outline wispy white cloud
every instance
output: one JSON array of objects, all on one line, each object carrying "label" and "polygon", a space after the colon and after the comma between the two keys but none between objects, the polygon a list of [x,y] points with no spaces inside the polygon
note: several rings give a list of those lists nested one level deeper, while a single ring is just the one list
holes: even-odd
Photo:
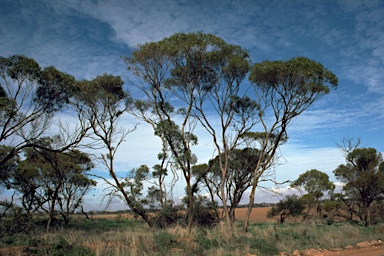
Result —
[{"label": "wispy white cloud", "polygon": [[346,45],[346,49],[342,49],[340,52],[342,59],[340,64],[342,73],[348,78],[358,84],[365,84],[370,92],[379,93],[383,93],[381,82],[383,81],[384,75],[381,71],[384,66],[384,52],[382,44],[384,37],[383,33],[384,29],[384,7],[381,1],[339,1],[340,6],[345,10],[347,15],[352,18],[351,30],[345,32],[349,32],[349,36],[344,39],[349,41]]},{"label": "wispy white cloud", "polygon": [[15,54],[23,54],[36,59],[42,67],[53,65],[59,69],[75,76],[79,79],[85,78],[89,79],[105,72],[119,74],[123,73],[124,67],[120,58],[122,52],[118,45],[110,47],[109,37],[112,32],[109,27],[98,20],[80,16],[73,12],[72,13],[55,10],[50,3],[44,1],[32,4],[19,4],[15,2],[8,6],[8,15],[3,14],[1,20],[4,28],[0,32],[2,37],[0,48],[2,52],[2,56],[7,56]]},{"label": "wispy white cloud", "polygon": [[337,168],[338,165],[345,163],[345,159],[341,152],[336,146],[332,147],[315,147],[305,146],[292,142],[282,146],[281,148],[281,152],[286,162],[284,165],[279,166],[276,175],[282,180],[287,180],[285,179],[293,180],[297,178],[301,174],[308,170],[315,169],[327,173],[331,179],[334,177],[332,171]]}]

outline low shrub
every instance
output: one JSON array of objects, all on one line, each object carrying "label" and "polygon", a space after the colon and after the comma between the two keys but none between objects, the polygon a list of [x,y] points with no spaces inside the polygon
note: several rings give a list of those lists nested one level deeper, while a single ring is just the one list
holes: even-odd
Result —
[{"label": "low shrub", "polygon": [[0,222],[0,236],[11,236],[15,234],[22,233],[28,234],[32,231],[33,231],[35,227],[32,221],[32,219],[30,215],[25,213],[15,213],[9,218],[3,218]]},{"label": "low shrub", "polygon": [[67,243],[69,242],[66,239],[60,236],[56,241],[51,244],[47,244],[45,241],[37,239],[30,239],[30,245],[24,249],[24,253],[28,255],[53,256],[76,256],[80,255],[85,256],[92,256],[96,254],[89,249],[88,249],[79,245]]},{"label": "low shrub", "polygon": [[166,251],[167,252],[171,251],[171,249],[180,247],[179,246],[179,241],[178,243],[177,238],[175,235],[163,230],[156,232],[154,236],[155,245],[158,252],[160,252],[163,256],[163,254],[166,255]]}]

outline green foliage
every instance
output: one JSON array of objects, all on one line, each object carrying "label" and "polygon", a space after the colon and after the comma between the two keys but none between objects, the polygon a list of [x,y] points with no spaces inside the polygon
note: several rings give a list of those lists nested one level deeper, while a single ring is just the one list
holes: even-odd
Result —
[{"label": "green foliage", "polygon": [[124,188],[131,201],[131,207],[136,207],[141,209],[146,205],[148,200],[145,198],[143,198],[143,186],[144,186],[143,182],[147,180],[149,175],[149,169],[146,165],[142,165],[138,168],[136,168],[132,169],[125,179],[120,183],[122,188]]},{"label": "green foliage", "polygon": [[330,90],[329,86],[337,87],[338,81],[337,77],[330,71],[325,68],[319,63],[304,57],[297,57],[287,61],[263,61],[262,63],[258,63],[253,66],[249,77],[250,81],[267,90],[276,90],[277,92],[284,91],[288,92],[295,97],[300,101],[292,104],[301,104],[310,99],[315,94],[327,94]]},{"label": "green foliage", "polygon": [[312,169],[300,175],[298,179],[297,179],[291,183],[291,187],[298,188],[303,187],[307,193],[317,199],[320,199],[324,194],[324,192],[331,192],[334,190],[335,186],[332,182],[329,181],[329,176],[325,173],[319,171],[315,169]]},{"label": "green foliage", "polygon": [[23,251],[29,255],[36,255],[43,256],[47,255],[52,256],[76,256],[80,255],[85,256],[92,256],[96,254],[91,250],[76,244],[71,244],[63,237],[59,236],[55,242],[47,244],[45,241],[33,239],[30,240],[30,245]]},{"label": "green foliage", "polygon": [[296,180],[291,183],[291,187],[298,189],[301,193],[303,188],[307,192],[302,196],[301,201],[307,205],[307,213],[303,215],[306,220],[311,214],[312,207],[316,207],[317,214],[321,214],[321,203],[322,205],[321,199],[324,195],[325,191],[326,192],[331,195],[334,189],[335,189],[335,185],[329,181],[329,176],[325,173],[319,171],[314,169],[307,171],[299,176]]},{"label": "green foliage", "polygon": [[[256,100],[259,105],[259,111],[258,116],[262,125],[263,131],[257,135],[264,135],[264,138],[260,138],[256,141],[260,144],[260,161],[255,171],[258,174],[254,177],[261,177],[267,169],[276,163],[276,153],[280,144],[288,139],[287,130],[293,119],[302,113],[316,101],[320,97],[329,93],[331,87],[336,88],[338,83],[337,77],[330,71],[325,68],[319,63],[304,57],[298,57],[285,61],[264,61],[253,65],[249,76],[249,80],[253,86]],[[256,190],[259,180],[255,179],[252,185],[251,195],[248,207],[252,207]],[[247,230],[247,224],[249,220],[249,215],[247,215],[244,224],[244,230]]]},{"label": "green foliage", "polygon": [[305,207],[301,200],[295,195],[288,195],[282,200],[281,200],[274,206],[271,209],[267,214],[267,218],[272,218],[278,216],[279,216],[279,221],[280,223],[284,223],[287,217],[291,216],[292,217],[297,217],[301,216],[303,211]]},{"label": "green foliage", "polygon": [[206,227],[210,227],[215,226],[218,222],[218,220],[215,215],[212,209],[212,205],[208,198],[199,195],[194,201],[195,205],[194,206],[194,219],[198,226]]},{"label": "green foliage", "polygon": [[177,166],[181,169],[185,167],[187,163],[191,164],[195,164],[197,160],[196,155],[192,153],[189,145],[194,145],[198,144],[198,139],[193,133],[189,132],[183,132],[177,124],[174,121],[164,120],[158,122],[155,128],[155,135],[165,139],[163,146],[167,148],[168,151],[172,152],[172,156],[173,160]]},{"label": "green foliage", "polygon": [[[187,185],[188,200],[193,200],[193,194],[197,188],[192,188],[191,181],[191,173],[192,165],[198,161],[190,146],[197,144],[197,138],[192,132],[195,127],[195,121],[201,121],[206,128],[213,126],[206,118],[205,109],[213,109],[220,113],[222,117],[226,119],[223,124],[226,130],[232,129],[240,131],[244,129],[244,123],[252,123],[253,117],[257,104],[249,98],[239,96],[240,84],[249,71],[250,65],[249,55],[247,51],[238,46],[228,44],[223,40],[211,34],[197,33],[177,33],[158,42],[152,42],[140,45],[138,49],[132,53],[132,57],[125,58],[128,68],[143,82],[140,86],[146,99],[135,102],[135,115],[153,126],[156,135],[161,138],[166,155],[172,160],[172,164],[182,171]],[[188,205],[188,209],[194,205],[192,201]],[[211,103],[215,104],[213,107],[207,106]],[[188,214],[192,214],[193,210],[188,210]],[[182,120],[176,124],[175,120]],[[216,132],[210,129],[211,134]],[[181,119],[176,119],[177,115]],[[191,216],[187,219],[192,220]],[[227,136],[227,132],[223,133]]]},{"label": "green foliage", "polygon": [[[241,149],[235,149],[228,153],[228,164],[224,182],[222,178],[221,166],[225,165],[225,158],[224,153],[220,156],[216,156],[215,158],[210,160],[208,164],[194,166],[193,173],[196,178],[196,187],[200,187],[201,190],[207,189],[211,194],[211,201],[217,196],[220,197],[221,193],[221,186],[223,181],[224,184],[226,197],[229,201],[230,205],[230,217],[233,222],[235,218],[234,210],[238,205],[243,197],[244,192],[252,185],[254,174],[254,169],[259,159],[259,151],[254,148],[245,148]],[[211,205],[215,205],[214,200]],[[222,162],[220,166],[220,161]]]},{"label": "green foliage", "polygon": [[91,106],[96,106],[96,102],[103,102],[105,107],[117,104],[123,100],[127,103],[131,103],[131,99],[129,93],[123,90],[123,86],[124,82],[122,81],[121,77],[108,74],[104,74],[99,76],[90,81],[86,80],[81,81],[77,83],[78,88],[76,94],[79,100]]},{"label": "green foliage", "polygon": [[277,136],[274,144],[278,145],[281,139],[285,137],[287,127],[294,117],[298,116],[304,111],[317,99],[321,96],[329,93],[331,87],[336,88],[338,84],[337,77],[330,71],[325,68],[319,63],[304,57],[297,57],[286,61],[264,61],[253,65],[249,78],[250,82],[254,85],[255,94],[260,105],[260,111],[259,115],[261,119],[270,117],[269,114],[275,118],[270,129],[265,128],[264,132],[266,136],[273,134]]},{"label": "green foliage", "polygon": [[271,256],[278,255],[279,252],[275,244],[272,243],[272,242],[265,239],[256,238],[252,238],[249,242],[250,242],[250,248],[252,249],[256,249],[258,254],[267,256]]},{"label": "green foliage", "polygon": [[183,34],[179,33],[165,39],[162,42],[166,47],[168,57],[173,66],[171,70],[171,77],[166,81],[166,85],[172,87],[177,87],[188,94],[187,90],[192,84],[195,90],[202,92],[207,92],[216,88],[222,78],[229,87],[233,84],[238,85],[248,72],[250,66],[249,53],[238,46],[228,44],[223,40],[211,34],[195,33]]},{"label": "green foliage", "polygon": [[163,229],[168,227],[173,227],[181,224],[184,217],[180,212],[178,212],[176,208],[166,207],[168,208],[164,211],[160,211],[156,212],[156,216],[154,216],[151,220],[155,226]]},{"label": "green foliage", "polygon": [[[27,82],[34,83],[36,86],[35,91],[35,95],[32,95],[33,91],[31,91],[29,96],[35,96],[34,101],[41,106],[44,111],[49,112],[57,111],[63,108],[63,106],[69,103],[69,99],[73,94],[75,81],[74,77],[57,70],[55,67],[48,67],[42,70],[36,61],[25,56],[19,55],[14,55],[8,58],[0,57],[0,75],[4,80],[8,77],[20,83]],[[4,89],[1,97],[8,97],[12,99],[13,95],[4,95]]]},{"label": "green foliage", "polygon": [[264,61],[253,65],[249,78],[250,81],[253,85],[260,109],[259,115],[262,121],[265,118],[274,118],[269,128],[264,126],[264,133],[267,140],[271,134],[276,135],[272,148],[266,150],[271,152],[270,158],[274,157],[274,153],[281,140],[286,138],[286,130],[290,122],[308,108],[316,99],[325,94],[329,93],[331,87],[336,88],[338,83],[337,78],[333,73],[325,68],[319,63],[304,57],[297,57],[286,61]]},{"label": "green foliage", "polygon": [[0,220],[0,236],[6,237],[7,236],[12,236],[16,234],[22,233],[29,234],[33,231],[35,227],[32,221],[32,217],[28,214],[24,212],[20,209],[16,207],[14,207],[11,212],[10,216],[6,216],[8,217]]},{"label": "green foliage", "polygon": [[[7,162],[2,165],[1,164],[0,173],[0,190],[1,188],[2,187],[6,187],[8,189],[12,188],[11,187],[10,181],[9,179],[11,175],[11,174],[15,172],[20,161],[20,159],[18,155],[13,155]],[[2,145],[0,145],[0,159],[4,159],[7,155],[12,154],[11,152],[13,148],[8,146]]]},{"label": "green foliage", "polygon": [[[194,209],[193,215],[193,219],[195,224],[200,227],[211,227],[215,226],[218,222],[219,221],[217,217],[214,212],[214,210],[218,206],[212,203],[207,197],[200,195],[196,195],[193,201],[194,203],[193,209]],[[184,197],[183,200],[184,203],[187,204],[189,203],[188,198],[189,197]]]},{"label": "green foliage", "polygon": [[69,103],[69,98],[72,97],[75,91],[75,81],[74,77],[65,73],[59,71],[54,67],[50,66],[41,71],[41,75],[39,79],[39,85],[36,91],[36,96],[35,101],[40,105],[45,106],[48,112],[54,112],[62,109],[65,105]]},{"label": "green foliage", "polygon": [[155,233],[154,238],[156,248],[161,255],[165,255],[174,248],[178,248],[179,244],[179,243],[176,236],[166,231],[160,231]]},{"label": "green foliage", "polygon": [[[334,171],[335,177],[345,184],[343,190],[345,193],[344,201],[352,213],[357,215],[362,222],[367,226],[374,222],[370,213],[372,211],[371,207],[374,206],[374,202],[382,199],[384,192],[384,172],[382,155],[373,148],[356,148],[346,156],[347,164],[341,165],[336,169]],[[356,203],[357,209],[356,208],[353,203]]]},{"label": "green foliage", "polygon": [[34,60],[25,56],[21,55],[14,55],[8,58],[0,57],[0,71],[2,78],[8,77],[14,80],[27,80],[33,82],[39,79],[41,74],[41,70],[39,64]]},{"label": "green foliage", "polygon": [[10,175],[9,182],[9,186],[21,195],[21,203],[27,213],[41,211],[49,213],[49,218],[53,219],[54,209],[60,212],[65,219],[65,223],[69,223],[70,216],[81,204],[82,198],[91,186],[95,186],[96,182],[87,177],[87,172],[93,168],[93,164],[90,158],[86,154],[76,150],[65,152],[58,152],[49,150],[56,143],[60,143],[61,138],[57,136],[55,137],[44,137],[34,143],[41,147],[31,148],[26,148],[24,152],[24,159],[20,161],[17,167]]},{"label": "green foliage", "polygon": [[[44,135],[55,112],[60,110],[67,105],[75,90],[75,81],[74,77],[60,71],[53,67],[48,67],[42,70],[36,61],[23,55],[13,55],[8,58],[0,57],[0,142],[7,142],[12,148],[8,155],[2,156],[0,163],[2,165],[20,152],[23,148],[32,147],[37,139]],[[16,140],[17,144],[13,144]]]}]

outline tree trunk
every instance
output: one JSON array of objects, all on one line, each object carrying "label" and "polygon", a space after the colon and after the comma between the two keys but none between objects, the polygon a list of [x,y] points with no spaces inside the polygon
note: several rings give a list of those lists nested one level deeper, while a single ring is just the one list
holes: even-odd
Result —
[{"label": "tree trunk", "polygon": [[62,185],[61,183],[57,189],[56,187],[56,189],[53,196],[52,201],[51,207],[49,213],[49,218],[47,222],[46,228],[46,232],[48,233],[50,228],[51,222],[54,217],[55,208],[56,200],[58,197],[59,190],[60,190]]},{"label": "tree trunk", "polygon": [[194,218],[194,207],[193,192],[191,187],[190,180],[189,178],[186,179],[187,183],[187,187],[188,201],[187,221],[187,225],[188,233],[191,234]]},{"label": "tree trunk", "polygon": [[248,227],[250,215],[252,211],[253,207],[254,200],[254,196],[257,185],[257,183],[255,184],[253,184],[250,196],[249,198],[250,198],[247,211],[244,222],[243,231],[246,232],[248,231]]},{"label": "tree trunk", "polygon": [[114,179],[115,183],[118,188],[120,192],[123,196],[127,204],[133,211],[135,213],[142,217],[145,220],[149,227],[153,227],[153,223],[152,222],[144,210],[139,209],[136,207],[128,196],[118,179],[115,174],[113,170],[113,163],[111,159],[110,169],[109,172],[111,177]]},{"label": "tree trunk", "polygon": [[230,225],[233,226],[233,224],[235,221],[235,207],[230,207],[229,211],[229,215]]},{"label": "tree trunk", "polygon": [[231,224],[228,208],[226,200],[225,189],[225,187],[223,185],[225,184],[223,178],[222,180],[221,192],[222,196],[223,210],[225,215],[225,219],[227,227],[228,228],[232,227],[231,226]]},{"label": "tree trunk", "polygon": [[90,219],[87,213],[84,211],[83,206],[81,206],[81,211],[86,217],[86,219]]}]

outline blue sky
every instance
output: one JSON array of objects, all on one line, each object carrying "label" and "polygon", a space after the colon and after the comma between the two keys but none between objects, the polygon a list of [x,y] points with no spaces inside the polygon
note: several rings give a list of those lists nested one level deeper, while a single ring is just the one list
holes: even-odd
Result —
[{"label": "blue sky", "polygon": [[[36,1],[20,0],[0,0],[0,56],[7,57],[14,54],[23,54],[35,59],[44,67],[52,65],[80,79],[91,79],[105,72],[121,76],[126,82],[126,87],[130,88],[128,81],[131,76],[119,56],[129,56],[137,44],[159,40],[178,32],[197,32],[212,33],[230,43],[239,45],[249,50],[253,61],[287,59],[297,56],[304,56],[316,60],[335,73],[339,79],[339,88],[317,102],[293,123],[289,131],[290,141],[281,148],[282,160],[285,164],[275,167],[277,180],[295,179],[306,170],[314,168],[327,173],[334,182],[332,170],[344,162],[341,152],[336,148],[335,141],[339,141],[344,137],[361,137],[362,145],[376,148],[380,153],[384,151],[384,0],[342,0],[296,1],[246,0],[242,1],[218,0],[203,1],[177,0],[158,1],[150,0],[40,0]],[[146,162],[150,166],[156,162],[156,155],[160,148],[159,141],[154,137],[151,128],[140,123],[139,129],[128,137],[129,142],[122,147],[119,162],[121,173]],[[199,145],[195,148],[200,162],[204,162],[212,156],[211,139],[201,131]],[[270,201],[264,193],[258,193],[258,201]],[[184,189],[180,186],[175,194],[182,194]],[[127,117],[127,122],[138,122]]]}]

